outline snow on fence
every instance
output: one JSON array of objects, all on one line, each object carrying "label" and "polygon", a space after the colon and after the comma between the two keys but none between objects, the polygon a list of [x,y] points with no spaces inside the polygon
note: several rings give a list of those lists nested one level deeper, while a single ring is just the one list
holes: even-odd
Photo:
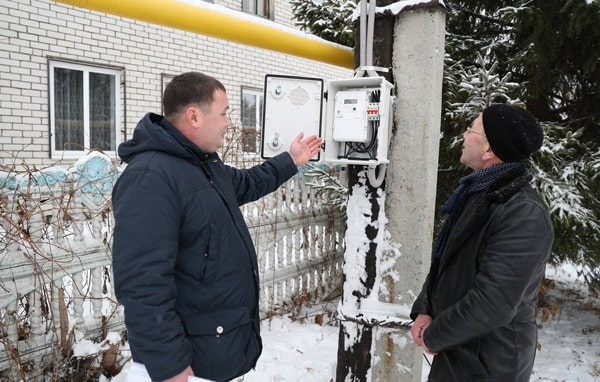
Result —
[{"label": "snow on fence", "polygon": [[[68,168],[54,167],[33,171],[1,171],[0,176],[0,342],[0,380],[27,380],[26,376],[39,374],[44,369],[56,375],[61,361],[71,356],[74,344],[83,339],[98,342],[106,340],[108,332],[121,332],[124,328],[122,312],[114,297],[110,264],[112,225],[110,194],[120,169],[101,153],[93,152]],[[341,285],[342,237],[343,221],[312,194],[302,175],[298,175],[272,194],[242,208],[257,249],[261,274],[261,310],[263,314],[289,309],[299,302],[321,300]]]}]

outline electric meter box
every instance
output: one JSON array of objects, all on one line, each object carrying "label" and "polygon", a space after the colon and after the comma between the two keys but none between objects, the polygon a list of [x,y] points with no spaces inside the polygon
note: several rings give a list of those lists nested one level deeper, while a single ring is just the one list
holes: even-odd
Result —
[{"label": "electric meter box", "polygon": [[389,131],[392,125],[393,85],[382,77],[362,77],[328,81],[324,93],[324,80],[317,78],[297,77],[274,75],[265,76],[263,111],[263,130],[261,136],[261,156],[266,159],[288,150],[293,139],[302,131],[305,137],[315,134],[323,137],[324,147],[321,153],[310,161],[322,161],[334,164],[351,164],[371,166],[388,163]]}]

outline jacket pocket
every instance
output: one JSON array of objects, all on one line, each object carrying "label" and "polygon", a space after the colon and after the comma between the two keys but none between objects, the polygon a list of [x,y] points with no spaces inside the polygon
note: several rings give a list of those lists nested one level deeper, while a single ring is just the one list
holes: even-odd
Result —
[{"label": "jacket pocket", "polygon": [[228,334],[238,327],[253,322],[247,307],[240,307],[194,315],[184,318],[184,324],[187,334],[194,336],[196,335],[203,336],[219,336]]},{"label": "jacket pocket", "polygon": [[260,346],[258,342],[258,336],[253,327],[251,315],[247,307],[239,307],[186,317],[184,319],[184,325],[188,339],[192,344],[194,351],[192,367],[201,377],[217,380],[230,380],[246,372],[254,366],[260,350]]},{"label": "jacket pocket", "polygon": [[214,223],[205,223],[193,231],[183,233],[177,249],[178,253],[177,260],[177,270],[183,277],[192,279],[196,282],[208,284],[212,283],[218,279],[220,253],[222,248],[221,243],[221,227]]},{"label": "jacket pocket", "polygon": [[210,284],[217,280],[219,269],[219,263],[221,247],[221,242],[220,227],[216,224],[210,224],[206,241],[205,249],[201,254],[204,266],[202,267],[200,275],[200,281],[206,284]]}]

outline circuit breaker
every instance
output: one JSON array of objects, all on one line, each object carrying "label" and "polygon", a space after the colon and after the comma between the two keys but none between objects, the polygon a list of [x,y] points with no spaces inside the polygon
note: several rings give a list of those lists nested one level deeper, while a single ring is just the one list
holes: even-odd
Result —
[{"label": "circuit breaker", "polygon": [[[289,148],[291,142],[301,130],[306,136],[314,134],[320,135],[324,140],[324,146],[321,157],[312,159],[335,164],[351,164],[372,166],[389,163],[387,156],[392,119],[393,85],[382,77],[363,77],[328,81],[325,93],[323,90],[324,82],[320,79],[267,75],[265,83],[263,143],[262,155],[264,159]],[[291,93],[303,93],[302,102],[298,102]]]}]

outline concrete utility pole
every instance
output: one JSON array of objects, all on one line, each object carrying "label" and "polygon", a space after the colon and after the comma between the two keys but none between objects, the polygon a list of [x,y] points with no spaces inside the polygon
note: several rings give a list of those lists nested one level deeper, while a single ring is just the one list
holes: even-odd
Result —
[{"label": "concrete utility pole", "polygon": [[[389,220],[388,229],[394,242],[400,243],[402,255],[398,259],[395,268],[401,276],[392,289],[399,292],[391,302],[411,304],[420,291],[430,263],[435,210],[441,115],[446,9],[436,1],[404,9],[397,17],[394,32],[393,70],[397,94],[394,116],[396,129],[390,144],[390,165],[388,169],[386,214]],[[421,382],[422,350],[413,346],[408,327],[389,337],[406,338],[409,344],[404,349],[396,339],[392,362],[397,368],[376,371],[374,381],[404,381]],[[377,353],[386,351],[383,340],[377,347]],[[399,369],[401,364],[407,369]]]},{"label": "concrete utility pole", "polygon": [[[430,261],[436,189],[440,126],[444,50],[445,8],[440,0],[402,6],[403,1],[376,1],[377,8],[386,7],[387,11],[376,19],[373,43],[373,66],[392,68],[391,74],[380,73],[395,84],[397,98],[394,109],[394,126],[391,138],[386,181],[378,188],[369,185],[364,166],[349,166],[349,178],[348,226],[344,270],[361,269],[359,282],[345,278],[343,295],[340,307],[340,329],[336,381],[380,381],[417,382],[421,381],[422,351],[413,346],[410,334],[408,311],[421,287]],[[352,212],[359,208],[352,203],[369,200],[370,208],[362,208],[359,215]],[[360,234],[368,238],[368,243],[353,245],[350,240]],[[379,304],[371,303],[375,294]],[[360,216],[360,221],[350,221],[356,216]]]}]

